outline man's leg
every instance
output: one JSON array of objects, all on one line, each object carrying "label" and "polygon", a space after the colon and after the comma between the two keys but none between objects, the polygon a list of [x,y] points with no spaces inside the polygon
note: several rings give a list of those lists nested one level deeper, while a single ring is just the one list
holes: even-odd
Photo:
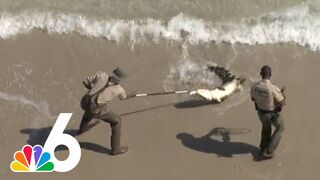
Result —
[{"label": "man's leg", "polygon": [[122,154],[128,151],[128,147],[125,146],[121,147],[121,142],[120,144],[121,136],[121,119],[119,115],[111,111],[108,111],[108,112],[101,116],[99,119],[103,120],[104,122],[108,122],[110,125],[112,130],[111,137],[111,154],[113,155]]},{"label": "man's leg", "polygon": [[259,113],[259,117],[262,125],[261,137],[260,146],[260,153],[262,153],[267,150],[268,147],[271,140],[271,135],[272,131],[271,124],[269,120],[268,114]]},{"label": "man's leg", "polygon": [[275,113],[272,118],[271,121],[272,124],[275,128],[275,130],[273,134],[270,142],[268,147],[268,151],[269,153],[273,153],[275,151],[279,144],[282,134],[284,130],[284,124],[281,116],[280,115],[280,114]]},{"label": "man's leg", "polygon": [[88,128],[87,130],[88,125],[93,118],[93,115],[91,113],[85,112],[84,112],[80,125],[79,129],[77,135],[78,133],[78,135],[83,133],[88,130]]}]

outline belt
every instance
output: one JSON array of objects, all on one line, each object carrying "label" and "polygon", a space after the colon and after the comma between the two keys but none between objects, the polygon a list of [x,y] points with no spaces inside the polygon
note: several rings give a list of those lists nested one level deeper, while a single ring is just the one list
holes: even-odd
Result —
[{"label": "belt", "polygon": [[263,114],[271,113],[275,113],[277,111],[274,110],[270,110],[272,111],[268,110],[265,110],[258,108],[257,107],[257,111]]}]

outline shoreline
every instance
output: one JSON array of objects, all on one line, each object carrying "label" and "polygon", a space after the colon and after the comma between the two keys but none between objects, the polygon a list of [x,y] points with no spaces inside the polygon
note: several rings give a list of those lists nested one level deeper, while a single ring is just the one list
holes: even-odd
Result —
[{"label": "shoreline", "polygon": [[[82,145],[82,158],[75,170],[65,173],[58,173],[30,175],[10,172],[8,168],[13,158],[13,153],[18,150],[32,138],[32,133],[44,135],[48,131],[42,131],[54,124],[55,119],[48,119],[32,108],[21,103],[1,99],[0,108],[5,113],[0,113],[1,140],[5,148],[0,148],[1,176],[8,180],[21,178],[32,179],[47,178],[45,179],[96,178],[106,176],[111,179],[182,179],[187,180],[206,179],[315,179],[320,176],[318,170],[320,159],[320,144],[314,139],[320,135],[317,129],[318,121],[317,104],[320,100],[318,93],[320,85],[310,80],[320,76],[320,68],[319,53],[292,44],[274,44],[253,46],[222,44],[188,45],[187,56],[183,56],[181,44],[163,41],[158,44],[148,43],[135,46],[134,50],[126,43],[116,44],[103,39],[87,38],[76,34],[50,35],[40,31],[34,31],[30,34],[18,36],[12,39],[0,40],[0,78],[1,92],[16,96],[22,96],[42,107],[44,102],[48,104],[49,112],[54,116],[61,112],[74,112],[67,129],[78,129],[82,112],[78,105],[81,96],[85,91],[80,82],[88,75],[102,69],[111,72],[113,68],[119,66],[126,70],[129,77],[122,82],[125,89],[139,93],[165,90],[164,84],[172,68],[178,72],[186,66],[179,66],[179,62],[188,59],[192,62],[202,65],[211,62],[229,67],[232,72],[244,75],[254,81],[258,79],[259,68],[266,63],[274,69],[273,80],[280,86],[285,85],[287,89],[288,104],[283,113],[285,124],[284,136],[276,153],[276,157],[272,160],[257,163],[252,160],[251,152],[257,149],[260,137],[260,122],[248,95],[250,81],[245,84],[245,90],[230,97],[222,104],[179,109],[170,104],[188,100],[188,96],[162,96],[146,98],[138,98],[126,101],[117,101],[112,103],[112,108],[120,114],[132,113],[123,117],[122,142],[130,147],[129,153],[116,158],[104,153],[110,148],[109,138],[110,128],[102,122],[88,132],[76,138]],[[250,133],[231,135],[231,143],[224,143],[221,136],[215,135],[206,139],[201,139],[215,128],[238,129],[251,129]],[[182,88],[187,86],[177,83],[171,87]],[[230,153],[232,157],[222,156],[224,152]],[[63,157],[68,151],[57,152]],[[30,132],[22,131],[24,129],[34,129]],[[182,135],[187,135],[184,139],[180,139]],[[168,79],[173,82],[177,79]]]}]

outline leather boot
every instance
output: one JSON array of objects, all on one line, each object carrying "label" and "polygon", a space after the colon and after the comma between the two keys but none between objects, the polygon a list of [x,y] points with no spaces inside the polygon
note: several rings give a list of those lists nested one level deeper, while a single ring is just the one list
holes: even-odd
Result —
[{"label": "leather boot", "polygon": [[119,119],[117,123],[115,123],[111,124],[112,133],[111,136],[111,155],[117,155],[125,153],[128,151],[128,147],[126,146],[120,146],[121,132],[121,120]]},{"label": "leather boot", "polygon": [[128,147],[127,146],[124,146],[114,149],[111,150],[111,155],[118,155],[126,153],[128,151]]}]

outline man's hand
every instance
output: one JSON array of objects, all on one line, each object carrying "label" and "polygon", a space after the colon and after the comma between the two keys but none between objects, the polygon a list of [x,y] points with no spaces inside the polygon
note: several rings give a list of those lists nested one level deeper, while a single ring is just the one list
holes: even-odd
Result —
[{"label": "man's hand", "polygon": [[86,89],[87,88],[89,90],[92,88],[90,82],[87,80],[86,80],[82,82]]},{"label": "man's hand", "polygon": [[126,99],[128,99],[132,98],[136,96],[136,92],[134,91],[130,91],[132,92],[127,93],[127,95]]},{"label": "man's hand", "polygon": [[281,89],[281,92],[284,97],[285,100],[286,98],[285,90],[286,90],[285,86],[284,85]]},{"label": "man's hand", "polygon": [[281,102],[277,103],[276,113],[277,112],[281,112],[282,108],[282,107],[286,105],[286,97],[285,92],[286,88],[283,86],[280,91],[281,91],[282,94],[284,98]]}]

